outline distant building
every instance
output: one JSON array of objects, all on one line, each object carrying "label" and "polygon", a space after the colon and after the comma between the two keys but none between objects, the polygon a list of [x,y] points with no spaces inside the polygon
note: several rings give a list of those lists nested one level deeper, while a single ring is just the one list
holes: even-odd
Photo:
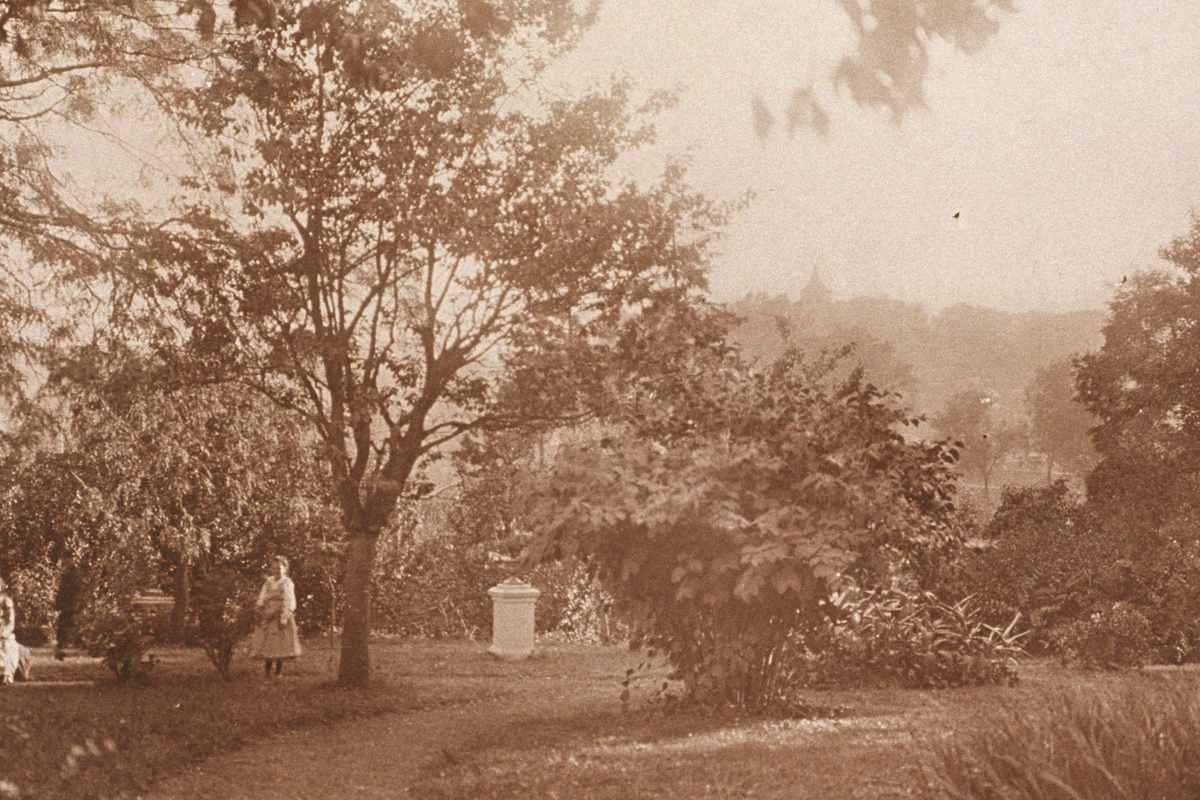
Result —
[{"label": "distant building", "polygon": [[801,292],[799,300],[804,306],[815,307],[827,305],[832,301],[832,293],[821,279],[818,268],[813,267],[809,281]]}]

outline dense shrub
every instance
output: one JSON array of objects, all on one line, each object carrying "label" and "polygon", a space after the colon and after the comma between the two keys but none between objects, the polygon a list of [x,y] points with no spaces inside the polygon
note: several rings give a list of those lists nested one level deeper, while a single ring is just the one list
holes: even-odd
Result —
[{"label": "dense shrub", "polygon": [[1107,585],[1115,599],[1132,603],[1148,620],[1152,634],[1153,661],[1164,663],[1182,663],[1200,661],[1200,542],[1197,535],[1197,525],[1191,514],[1163,527],[1153,548],[1140,559],[1130,562],[1128,567],[1109,576]]},{"label": "dense shrub", "polygon": [[895,573],[908,561],[955,538],[951,452],[944,443],[912,442],[900,431],[916,422],[892,395],[869,383],[861,373],[837,373],[837,358],[808,359],[794,350],[762,372],[725,353],[695,352],[683,346],[670,362],[683,367],[664,384],[631,398],[621,426],[560,448],[543,483],[532,492],[530,522],[537,535],[529,553],[534,560],[580,559],[610,595],[630,628],[632,643],[664,656],[694,701],[752,708],[776,702],[793,635],[821,618],[821,603],[841,586]]},{"label": "dense shrub", "polygon": [[485,548],[466,545],[448,533],[424,538],[411,537],[403,543],[384,542],[377,557],[373,599],[373,625],[378,631],[394,635],[433,638],[461,637],[478,638],[489,636],[491,629],[491,601],[486,590],[509,575],[504,566],[490,559]]},{"label": "dense shrub", "polygon": [[1127,603],[1121,602],[1093,614],[1088,619],[1067,623],[1052,630],[1049,634],[1057,652],[1068,663],[1085,668],[1100,669],[1112,669],[1144,666],[1152,657],[1152,633],[1150,623],[1137,608]]},{"label": "dense shrub", "polygon": [[553,633],[569,641],[609,644],[626,639],[627,629],[612,613],[613,599],[588,576],[586,568],[575,561],[562,561],[535,567],[529,577],[530,582],[542,592],[537,601],[535,624],[539,632]]},{"label": "dense shrub", "polygon": [[927,796],[932,800],[1152,800],[1200,798],[1200,686],[1194,680],[1159,682],[1141,681],[1113,689],[1077,689],[1008,707],[979,730],[947,740],[934,740]]},{"label": "dense shrub", "polygon": [[1020,612],[1019,629],[1030,632],[1025,645],[1037,652],[1052,646],[1048,634],[1055,625],[1075,620],[1089,612],[1096,599],[1097,572],[1107,560],[1097,547],[1098,527],[1080,498],[1074,497],[1062,479],[1049,487],[1005,488],[999,508],[982,531],[978,548],[965,551],[956,564],[941,577],[940,595],[955,599],[972,597],[984,620],[995,626],[1006,625]]},{"label": "dense shrub", "polygon": [[256,623],[257,587],[236,570],[227,566],[213,571],[202,579],[194,589],[189,610],[188,631],[190,641],[202,647],[212,664],[225,679],[230,678],[230,669],[236,646],[251,633]]},{"label": "dense shrub", "polygon": [[493,606],[488,589],[516,573],[540,591],[535,608],[535,623],[538,633],[555,633],[574,641],[610,642],[624,635],[609,613],[610,599],[592,582],[581,565],[571,560],[529,567],[514,559],[529,540],[517,521],[521,485],[530,461],[529,437],[498,436],[467,439],[455,460],[460,480],[452,502],[416,501],[401,508],[394,531],[380,542],[377,553],[373,601],[373,624],[378,631],[401,636],[486,638],[491,634]]},{"label": "dense shrub", "polygon": [[167,638],[170,626],[169,616],[161,614],[147,616],[135,615],[132,601],[138,592],[152,585],[156,565],[152,561],[142,560],[137,548],[119,548],[113,550],[104,562],[92,565],[90,571],[93,581],[90,588],[88,602],[82,605],[74,620],[75,635],[88,653],[103,659],[119,681],[135,680],[145,682],[153,665],[153,660],[148,650],[152,645]]},{"label": "dense shrub", "polygon": [[963,556],[942,578],[942,593],[951,597],[975,596],[985,620],[999,626],[1020,612],[1020,629],[1029,633],[1026,645],[1033,652],[1055,652],[1068,661],[1095,668],[1108,668],[1151,661],[1178,663],[1200,659],[1200,524],[1190,512],[1181,514],[1154,531],[1145,530],[1146,522],[1139,514],[1099,513],[1102,504],[1073,497],[1062,480],[1047,488],[1006,489],[1002,504],[981,534],[983,548]]},{"label": "dense shrub", "polygon": [[[373,599],[373,620],[376,631],[393,635],[426,638],[488,638],[491,634],[493,607],[487,590],[512,574],[515,565],[495,558],[486,546],[469,544],[451,532],[381,547]],[[570,640],[609,643],[623,637],[624,630],[608,613],[609,600],[579,565],[567,562],[540,566],[520,574],[540,591],[535,608],[535,622],[537,633],[557,633]]]},{"label": "dense shrub", "polygon": [[894,686],[908,688],[934,688],[1015,682],[1016,678],[1016,656],[1022,652],[1011,625],[1003,630],[983,623],[968,599],[949,605],[930,593],[910,593],[894,590],[867,592],[856,591],[835,597],[834,613],[828,625],[810,632],[795,662],[793,679],[796,685],[830,687],[863,686]]},{"label": "dense shrub", "polygon": [[127,606],[119,606],[113,603],[88,616],[82,631],[82,638],[89,655],[100,658],[104,666],[110,670],[118,683],[135,683],[144,685],[149,682],[156,660],[151,650],[152,646],[163,639],[168,626],[166,617],[153,617],[135,616]]},{"label": "dense shrub", "polygon": [[52,565],[45,561],[37,561],[11,571],[7,582],[16,608],[17,627],[31,627],[53,626],[57,618],[55,599],[59,581],[57,571]]}]

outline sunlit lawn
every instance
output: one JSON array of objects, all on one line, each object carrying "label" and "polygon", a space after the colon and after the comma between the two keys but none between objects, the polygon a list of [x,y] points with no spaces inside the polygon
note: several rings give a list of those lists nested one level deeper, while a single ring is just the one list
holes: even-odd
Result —
[{"label": "sunlit lawn", "polygon": [[449,761],[431,765],[411,789],[411,796],[424,799],[575,798],[758,798],[765,800],[925,797],[929,759],[933,743],[959,732],[974,730],[1000,707],[1038,707],[1064,690],[1102,690],[1153,679],[1133,673],[1108,675],[1073,673],[1043,662],[1025,665],[1026,678],[1017,688],[993,687],[931,691],[881,689],[808,693],[813,712],[806,718],[781,720],[699,712],[590,714],[562,720],[537,722],[501,732],[482,734]]}]

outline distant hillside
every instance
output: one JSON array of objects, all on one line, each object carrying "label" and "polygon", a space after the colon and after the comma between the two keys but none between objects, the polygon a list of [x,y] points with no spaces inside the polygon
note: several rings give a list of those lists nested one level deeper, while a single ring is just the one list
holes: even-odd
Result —
[{"label": "distant hillside", "polygon": [[978,389],[992,396],[1007,416],[1024,416],[1024,391],[1038,368],[1059,359],[1098,348],[1102,343],[1101,328],[1107,313],[1101,310],[1066,313],[1034,312],[1013,313],[961,304],[930,315],[919,305],[869,296],[834,302],[816,274],[799,300],[753,293],[728,307],[746,320],[734,337],[748,355],[768,359],[776,357],[784,347],[778,319],[791,323],[797,343],[806,348],[835,348],[854,341],[858,346],[856,357],[876,383],[901,391],[910,405],[919,412],[933,415],[957,392]]}]

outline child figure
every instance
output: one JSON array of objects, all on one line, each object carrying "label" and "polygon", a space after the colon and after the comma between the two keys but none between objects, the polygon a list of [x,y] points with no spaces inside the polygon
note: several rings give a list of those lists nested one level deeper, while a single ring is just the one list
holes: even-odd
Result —
[{"label": "child figure", "polygon": [[288,560],[283,556],[276,556],[270,563],[269,571],[258,597],[256,605],[259,617],[259,625],[254,635],[251,656],[264,659],[264,669],[266,677],[281,675],[283,660],[296,658],[302,652],[294,616],[296,605],[294,585],[288,575]]}]

